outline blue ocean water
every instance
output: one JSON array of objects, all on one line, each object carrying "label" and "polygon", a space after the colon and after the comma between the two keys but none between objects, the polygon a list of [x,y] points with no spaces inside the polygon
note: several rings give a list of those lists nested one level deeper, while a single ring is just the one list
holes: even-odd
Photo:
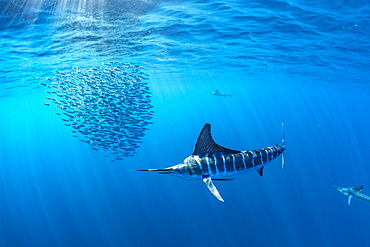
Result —
[{"label": "blue ocean water", "polygon": [[[273,1],[263,0],[241,1],[130,1],[109,0],[89,1],[66,0],[56,1],[3,1],[0,7],[0,246],[316,246],[370,246],[370,204],[354,198],[348,207],[346,197],[332,186],[364,186],[363,193],[370,195],[370,163],[368,157],[370,145],[370,90],[369,83],[370,45],[370,2],[359,0],[323,1]],[[109,61],[138,64],[147,75],[154,115],[134,156],[113,162],[101,150],[92,151],[89,145],[73,137],[72,128],[54,114],[58,109],[56,104],[45,105],[48,90],[40,84],[55,76],[55,71],[71,71],[72,67],[87,69],[100,66]],[[201,181],[186,181],[171,176],[139,172],[138,169],[162,168],[178,164],[191,154],[200,131],[205,123],[211,123],[214,140],[221,145],[238,150],[252,150],[282,143],[281,120],[285,123],[285,165],[283,170],[279,158],[266,166],[262,179],[256,172],[242,174],[232,181],[214,182],[226,202],[218,202]],[[233,97],[217,97],[211,94],[216,89]]]}]

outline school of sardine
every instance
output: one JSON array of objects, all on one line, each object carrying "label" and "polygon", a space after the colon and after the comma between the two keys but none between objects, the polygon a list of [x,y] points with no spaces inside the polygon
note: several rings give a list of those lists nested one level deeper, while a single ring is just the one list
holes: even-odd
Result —
[{"label": "school of sardine", "polygon": [[89,145],[91,150],[96,151],[100,150],[108,152],[105,156],[110,157],[113,162],[135,154],[143,136],[144,136],[153,114],[151,102],[151,93],[147,84],[148,76],[143,72],[140,66],[130,63],[108,62],[99,67],[93,67],[88,69],[84,69],[73,67],[68,71],[55,71],[53,78],[47,78],[40,83],[47,88],[46,92],[47,94],[46,98],[49,102],[43,104],[45,105],[56,104],[58,110],[54,115],[59,115],[66,126],[72,127],[72,136],[78,138]]}]

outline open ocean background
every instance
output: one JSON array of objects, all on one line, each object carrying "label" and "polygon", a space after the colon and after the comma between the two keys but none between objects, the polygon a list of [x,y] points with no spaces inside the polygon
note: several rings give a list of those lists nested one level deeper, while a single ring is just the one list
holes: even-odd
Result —
[{"label": "open ocean background", "polygon": [[[347,198],[332,186],[364,186],[363,193],[370,195],[370,69],[370,2],[365,0],[294,0],[174,1],[108,0],[12,1],[0,0],[0,246],[282,246],[287,247],[370,246],[370,204],[353,198],[351,206],[347,206]],[[57,104],[45,105],[47,94],[41,84],[54,76],[54,71],[71,71],[71,67],[87,69],[109,61],[138,64],[148,77],[153,115],[134,155],[114,162],[101,151],[93,151],[89,145],[72,136],[72,128],[55,115]],[[279,158],[267,165],[262,178],[255,172],[242,174],[232,181],[215,183],[226,203],[218,202],[201,181],[186,181],[175,177],[135,171],[139,169],[168,167],[179,163],[192,153],[198,134],[205,123],[211,123],[214,140],[224,147],[240,150],[253,150],[281,143],[281,120],[285,121],[285,166],[282,170]],[[233,96],[225,98],[211,95],[216,89]]]}]

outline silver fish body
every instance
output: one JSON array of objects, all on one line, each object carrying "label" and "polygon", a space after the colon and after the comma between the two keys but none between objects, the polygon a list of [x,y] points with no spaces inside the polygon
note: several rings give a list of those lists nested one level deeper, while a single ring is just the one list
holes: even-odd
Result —
[{"label": "silver fish body", "polygon": [[234,176],[249,171],[256,170],[261,177],[263,174],[263,170],[266,164],[281,155],[282,155],[282,165],[284,165],[284,159],[282,154],[285,150],[284,140],[281,146],[278,145],[251,151],[239,151],[225,148],[215,143],[211,135],[210,128],[211,128],[210,124],[206,124],[203,128],[198,138],[193,154],[177,165],[160,169],[156,169],[138,170],[141,171],[156,171],[162,174],[168,174],[190,180],[198,180],[202,179],[213,195],[222,202],[224,201],[217,190],[212,181],[213,180],[228,180]]}]

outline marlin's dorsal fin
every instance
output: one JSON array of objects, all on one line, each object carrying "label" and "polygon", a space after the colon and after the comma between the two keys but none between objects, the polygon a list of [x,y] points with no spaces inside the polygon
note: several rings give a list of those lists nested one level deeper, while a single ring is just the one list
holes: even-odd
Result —
[{"label": "marlin's dorsal fin", "polygon": [[360,191],[365,187],[363,186],[358,186],[356,187],[352,187],[353,190]]},{"label": "marlin's dorsal fin", "polygon": [[216,198],[222,202],[224,202],[223,198],[222,198],[217,189],[214,185],[210,176],[203,176],[203,180],[207,187],[210,191]]},{"label": "marlin's dorsal fin", "polygon": [[194,149],[193,154],[193,155],[197,155],[202,156],[208,153],[215,153],[234,154],[239,153],[239,151],[228,149],[221,146],[215,143],[211,135],[211,134],[210,130],[211,126],[210,124],[205,124],[199,136]]}]

